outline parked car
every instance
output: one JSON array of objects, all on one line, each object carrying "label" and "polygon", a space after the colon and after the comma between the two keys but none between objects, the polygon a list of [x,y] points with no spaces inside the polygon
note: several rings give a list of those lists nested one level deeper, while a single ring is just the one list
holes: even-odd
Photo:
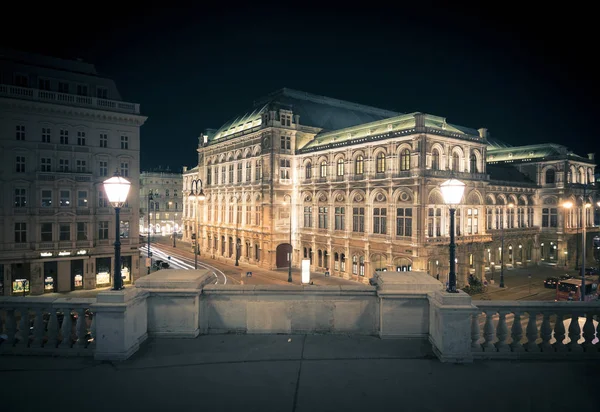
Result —
[{"label": "parked car", "polygon": [[573,278],[574,277],[568,274],[564,274],[564,275],[559,276],[559,280],[565,280]]},{"label": "parked car", "polygon": [[600,271],[598,268],[594,267],[586,267],[585,270],[585,275],[589,275],[596,276],[600,275]]}]

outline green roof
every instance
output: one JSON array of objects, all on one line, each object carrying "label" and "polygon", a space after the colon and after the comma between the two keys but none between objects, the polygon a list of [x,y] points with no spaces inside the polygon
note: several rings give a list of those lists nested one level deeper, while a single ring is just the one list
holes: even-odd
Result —
[{"label": "green roof", "polygon": [[489,162],[504,162],[508,161],[512,162],[517,161],[530,161],[541,160],[549,158],[564,157],[569,157],[583,161],[591,161],[587,158],[584,158],[569,151],[567,147],[557,144],[550,143],[546,144],[542,144],[519,146],[499,148],[495,147],[489,147],[487,151],[487,156],[486,160]]},{"label": "green roof", "polygon": [[291,110],[293,114],[300,116],[299,124],[325,130],[337,130],[396,116],[400,113],[387,110],[312,94],[305,92],[284,88],[254,102],[254,107],[228,121],[211,136],[209,134],[209,142],[262,126],[262,114],[273,108],[281,107]]}]

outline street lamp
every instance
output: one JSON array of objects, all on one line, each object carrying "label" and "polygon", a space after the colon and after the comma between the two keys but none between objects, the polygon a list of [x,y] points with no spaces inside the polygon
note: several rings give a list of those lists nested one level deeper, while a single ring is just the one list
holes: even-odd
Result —
[{"label": "street lamp", "polygon": [[[200,201],[204,201],[206,197],[202,189],[202,179],[194,179],[191,181],[191,185],[190,192],[188,198],[189,200],[194,201],[198,200]],[[198,217],[197,204],[196,201],[194,205],[195,215],[195,228],[196,242],[194,250],[195,262],[195,269],[197,269],[197,260],[199,252],[199,247],[198,243],[199,239],[198,226]],[[198,193],[198,183],[200,183],[200,190]]]},{"label": "street lamp", "polygon": [[[175,223],[175,216],[173,219],[172,231],[173,241],[173,248],[176,248],[176,244]],[[173,204],[172,200],[171,202],[170,200],[168,203],[169,206]],[[175,215],[176,217],[176,214]]]},{"label": "street lamp", "polygon": [[449,260],[450,266],[449,280],[447,290],[447,292],[453,293],[457,293],[456,282],[456,264],[455,251],[456,247],[455,240],[455,206],[459,204],[462,199],[465,187],[464,183],[458,180],[452,178],[441,184],[440,189],[442,193],[443,199],[446,205],[450,206],[449,210],[450,214],[450,241],[449,250],[450,256]]},{"label": "street lamp", "polygon": [[[585,197],[583,200],[581,216],[582,236],[582,252],[581,275],[581,279],[580,300],[585,302],[585,273],[586,251],[586,242],[587,210],[589,208],[591,208],[591,204],[586,202]],[[575,208],[577,206],[570,201],[566,201],[562,206],[567,209]],[[576,268],[578,263],[579,258],[577,253],[576,260]],[[579,219],[576,220],[578,221],[577,228],[577,233],[579,230]],[[584,195],[585,193],[585,185],[584,187]]]},{"label": "street lamp", "polygon": [[289,243],[290,247],[288,263],[288,282],[292,284],[292,255],[293,251],[292,240],[292,208],[291,195],[287,194],[284,197],[283,205],[286,205],[285,197],[289,197],[290,202],[289,215]]},{"label": "street lamp", "polygon": [[148,216],[147,241],[148,257],[150,264],[150,266],[148,266],[148,274],[150,274],[152,265],[152,256],[150,248],[151,248],[150,228],[151,222],[151,217],[150,208],[151,202],[153,199],[153,194],[152,190],[149,191],[148,200]]},{"label": "street lamp", "polygon": [[[504,280],[504,230],[505,224],[504,219],[502,219],[501,224],[501,257],[501,265],[500,282],[499,287],[503,288],[505,287]],[[509,203],[508,205],[509,209],[515,208],[513,203]],[[511,218],[512,220],[512,217],[509,212],[510,219]]]},{"label": "street lamp", "polygon": [[240,239],[237,239],[236,242],[236,255],[235,266],[239,266],[239,261],[241,244]]},{"label": "street lamp", "polygon": [[120,176],[118,170],[113,177],[104,181],[104,188],[109,201],[115,210],[116,228],[116,239],[114,244],[115,250],[115,257],[113,283],[113,290],[117,291],[123,289],[121,274],[121,258],[120,254],[121,250],[120,235],[120,209],[125,204],[129,190],[131,185],[129,181]]}]

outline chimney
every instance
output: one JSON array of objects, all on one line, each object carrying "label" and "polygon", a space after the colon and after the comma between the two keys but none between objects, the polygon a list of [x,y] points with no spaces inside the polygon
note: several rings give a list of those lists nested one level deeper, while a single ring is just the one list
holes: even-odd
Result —
[{"label": "chimney", "polygon": [[414,115],[415,119],[415,127],[418,128],[423,128],[425,127],[425,123],[424,114],[422,113],[417,113]]},{"label": "chimney", "polygon": [[487,128],[479,128],[478,131],[481,138],[487,138],[488,136],[488,132]]},{"label": "chimney", "polygon": [[588,157],[590,161],[591,160],[594,161],[595,159],[595,153],[588,153]]},{"label": "chimney", "polygon": [[183,166],[183,172],[186,172],[188,168],[187,166]]},{"label": "chimney", "polygon": [[294,122],[297,126],[299,123],[299,121],[300,115],[296,115],[298,114],[294,115]]}]

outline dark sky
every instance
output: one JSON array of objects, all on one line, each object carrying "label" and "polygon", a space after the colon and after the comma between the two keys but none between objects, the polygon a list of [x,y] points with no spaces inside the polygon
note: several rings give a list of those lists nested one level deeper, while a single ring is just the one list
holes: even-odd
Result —
[{"label": "dark sky", "polygon": [[64,57],[78,57],[95,64],[100,72],[115,80],[125,100],[140,103],[143,114],[150,118],[141,129],[142,143],[141,166],[143,170],[161,165],[177,169],[195,164],[197,136],[207,127],[215,128],[251,105],[254,99],[285,87],[402,112],[421,111],[445,117],[449,122],[474,128],[487,127],[493,137],[511,144],[558,142],[583,155],[599,149],[596,122],[599,112],[596,56],[598,48],[592,11],[581,8],[571,11],[566,3],[556,10],[549,4],[530,11],[525,2],[482,2],[486,8],[437,2],[419,2],[419,6],[397,4],[386,7],[362,2],[362,9],[352,9],[349,2],[328,5],[312,3],[275,3],[269,6],[241,6],[221,1],[225,8],[180,6],[169,9],[152,8],[150,2],[128,6],[118,3],[94,3],[93,9],[84,10],[81,3],[56,3],[7,11],[24,18],[5,19],[0,34],[1,45]]}]

